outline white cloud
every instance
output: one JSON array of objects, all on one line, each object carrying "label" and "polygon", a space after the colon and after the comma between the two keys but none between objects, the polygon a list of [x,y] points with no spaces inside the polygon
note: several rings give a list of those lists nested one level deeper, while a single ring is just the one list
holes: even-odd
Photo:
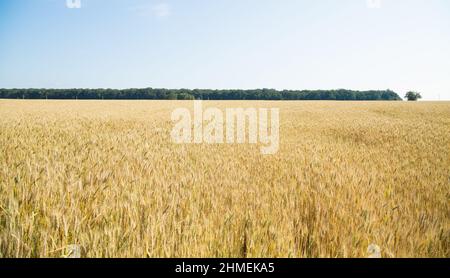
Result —
[{"label": "white cloud", "polygon": [[161,3],[154,6],[153,7],[153,11],[155,15],[155,16],[160,17],[165,17],[170,16],[171,12],[171,6],[165,3]]},{"label": "white cloud", "polygon": [[381,8],[382,4],[382,1],[380,0],[366,0],[366,4],[368,8],[373,9],[377,9]]},{"label": "white cloud", "polygon": [[171,7],[169,4],[165,3],[161,3],[154,5],[150,4],[135,6],[130,9],[134,11],[140,16],[150,16],[159,18],[163,18],[167,17],[171,15]]}]

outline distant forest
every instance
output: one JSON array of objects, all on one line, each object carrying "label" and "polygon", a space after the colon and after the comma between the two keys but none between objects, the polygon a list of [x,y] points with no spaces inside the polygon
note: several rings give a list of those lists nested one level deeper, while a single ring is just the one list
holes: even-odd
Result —
[{"label": "distant forest", "polygon": [[121,90],[115,89],[0,89],[0,98],[9,99],[74,99],[97,100],[101,99],[110,100],[189,100],[193,99],[214,100],[337,100],[377,101],[381,100],[392,101],[401,100],[398,94],[390,90],[384,90],[356,91],[343,89],[333,90],[283,90],[265,89],[243,90],[235,89],[221,90],[199,89],[168,89],[145,88],[141,89],[125,89]]}]

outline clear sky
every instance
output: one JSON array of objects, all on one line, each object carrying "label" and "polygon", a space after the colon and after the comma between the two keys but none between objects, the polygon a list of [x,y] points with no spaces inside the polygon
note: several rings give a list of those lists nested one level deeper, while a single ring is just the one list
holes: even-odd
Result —
[{"label": "clear sky", "polygon": [[392,89],[403,96],[407,90],[418,90],[429,100],[443,99],[450,100],[450,0],[81,0],[81,8],[68,8],[66,0],[0,0],[0,88],[101,88],[157,87],[178,88],[226,88],[325,89],[343,88],[354,89]]}]

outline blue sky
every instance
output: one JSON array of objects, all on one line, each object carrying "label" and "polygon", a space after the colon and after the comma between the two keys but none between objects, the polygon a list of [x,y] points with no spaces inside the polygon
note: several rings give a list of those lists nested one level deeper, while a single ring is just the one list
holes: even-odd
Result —
[{"label": "blue sky", "polygon": [[5,88],[70,88],[74,87],[93,88],[165,87],[172,88],[233,88],[322,89],[342,88],[355,89],[392,89],[402,95],[408,90],[420,90],[427,100],[450,99],[450,1],[446,0],[128,0],[81,0],[81,8],[68,8],[65,0],[0,0],[0,87]]}]

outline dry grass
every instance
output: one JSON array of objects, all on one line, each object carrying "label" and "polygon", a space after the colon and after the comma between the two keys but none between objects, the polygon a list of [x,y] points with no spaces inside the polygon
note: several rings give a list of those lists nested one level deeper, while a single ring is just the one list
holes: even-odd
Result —
[{"label": "dry grass", "polygon": [[203,104],[224,107],[252,106],[279,107],[281,113],[280,152],[273,156],[262,156],[256,145],[173,145],[170,139],[170,114],[173,108],[181,106],[192,107],[192,102],[157,101],[153,102],[98,101],[12,101],[0,100],[0,257],[59,257],[68,244],[82,245],[87,257],[365,257],[369,243],[380,245],[383,257],[450,257],[450,103],[284,102],[210,102]]}]

